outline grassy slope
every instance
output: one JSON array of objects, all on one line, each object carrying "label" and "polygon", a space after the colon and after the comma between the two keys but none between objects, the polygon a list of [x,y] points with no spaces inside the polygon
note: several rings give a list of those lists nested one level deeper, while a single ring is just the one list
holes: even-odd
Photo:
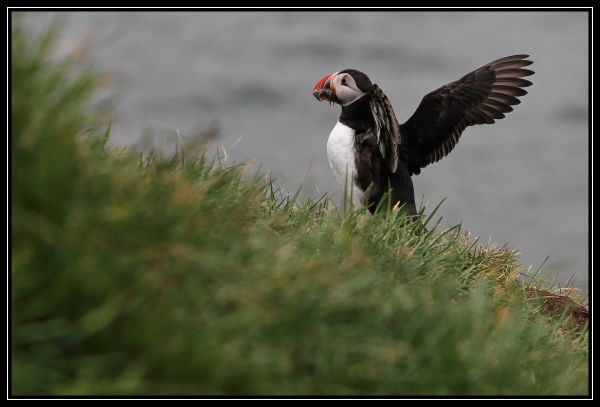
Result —
[{"label": "grassy slope", "polygon": [[272,194],[266,182],[242,175],[243,167],[210,165],[201,158],[158,162],[103,148],[102,139],[76,135],[93,120],[83,110],[97,79],[85,73],[72,74],[73,62],[47,62],[48,41],[28,42],[18,28],[13,30],[12,73],[12,394],[224,394],[585,394],[588,390],[587,335],[557,329],[560,323],[543,315],[535,304],[524,300],[524,287],[514,279],[518,269],[513,252],[477,246],[454,230],[425,232],[417,223],[408,224],[395,212],[372,217],[360,211],[348,214],[308,202],[299,207]]}]

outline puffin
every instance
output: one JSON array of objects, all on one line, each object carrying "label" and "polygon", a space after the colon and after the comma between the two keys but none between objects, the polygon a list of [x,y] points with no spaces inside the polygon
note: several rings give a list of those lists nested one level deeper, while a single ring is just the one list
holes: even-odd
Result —
[{"label": "puffin", "polygon": [[466,127],[482,124],[492,124],[514,109],[511,107],[520,103],[518,98],[528,93],[523,88],[530,86],[531,82],[523,78],[535,73],[525,67],[533,64],[528,55],[520,54],[497,59],[425,95],[411,117],[402,124],[398,123],[392,104],[379,86],[373,83],[366,74],[355,69],[347,69],[325,75],[313,86],[313,96],[319,101],[327,101],[341,106],[341,114],[327,141],[327,155],[330,167],[339,184],[349,195],[351,204],[358,206],[366,205],[372,214],[380,207],[385,198],[392,207],[398,207],[409,215],[416,215],[416,210],[412,177],[419,174],[423,168],[443,158],[452,151]]}]

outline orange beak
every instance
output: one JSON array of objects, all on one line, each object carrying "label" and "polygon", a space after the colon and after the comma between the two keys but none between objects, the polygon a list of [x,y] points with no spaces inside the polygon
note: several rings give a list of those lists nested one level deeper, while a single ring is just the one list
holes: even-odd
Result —
[{"label": "orange beak", "polygon": [[333,74],[331,73],[332,74],[328,74],[323,77],[315,84],[313,88],[313,92],[314,92],[320,89],[324,88],[324,86],[327,81]]},{"label": "orange beak", "polygon": [[327,100],[332,102],[336,99],[335,94],[335,88],[332,88],[330,80],[335,73],[330,73],[321,78],[313,87],[313,95],[318,101]]}]

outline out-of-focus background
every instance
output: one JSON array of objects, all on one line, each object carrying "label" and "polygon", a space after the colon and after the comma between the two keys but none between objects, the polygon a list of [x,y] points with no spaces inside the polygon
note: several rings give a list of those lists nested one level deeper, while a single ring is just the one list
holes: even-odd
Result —
[{"label": "out-of-focus background", "polygon": [[520,250],[522,265],[536,268],[550,255],[543,268],[556,273],[557,283],[586,287],[588,270],[588,14],[575,12],[451,12],[255,12],[23,13],[27,29],[37,33],[58,17],[63,27],[59,50],[65,54],[84,45],[90,47],[92,61],[99,70],[111,73],[105,92],[110,95],[115,114],[111,135],[113,144],[150,148],[152,144],[164,147],[177,129],[185,138],[219,128],[213,144],[224,148],[230,161],[258,160],[264,170],[271,172],[281,186],[293,192],[302,185],[303,197],[338,191],[326,161],[325,142],[340,113],[310,96],[313,84],[326,73],[348,68],[360,69],[381,86],[392,102],[400,122],[407,120],[426,93],[494,59],[517,53],[531,54],[534,84],[515,111],[493,125],[467,128],[454,151],[439,163],[429,166],[414,180],[416,197],[430,208],[446,198],[439,212],[447,226],[461,222],[473,235]]}]

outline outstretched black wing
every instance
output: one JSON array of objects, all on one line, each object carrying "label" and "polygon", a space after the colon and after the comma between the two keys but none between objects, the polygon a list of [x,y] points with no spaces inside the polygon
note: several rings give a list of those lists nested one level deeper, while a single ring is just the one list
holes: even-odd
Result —
[{"label": "outstretched black wing", "polygon": [[480,124],[493,124],[495,119],[501,119],[505,117],[504,113],[512,111],[511,105],[520,104],[518,97],[527,94],[523,87],[531,86],[531,82],[521,78],[535,73],[522,67],[530,65],[532,61],[527,60],[528,55],[515,55],[496,60],[464,76],[457,81],[448,84],[426,95],[413,115],[400,128],[401,139],[400,146],[400,157],[411,174],[419,174],[422,168],[445,157],[456,145],[464,129],[468,126]]}]

